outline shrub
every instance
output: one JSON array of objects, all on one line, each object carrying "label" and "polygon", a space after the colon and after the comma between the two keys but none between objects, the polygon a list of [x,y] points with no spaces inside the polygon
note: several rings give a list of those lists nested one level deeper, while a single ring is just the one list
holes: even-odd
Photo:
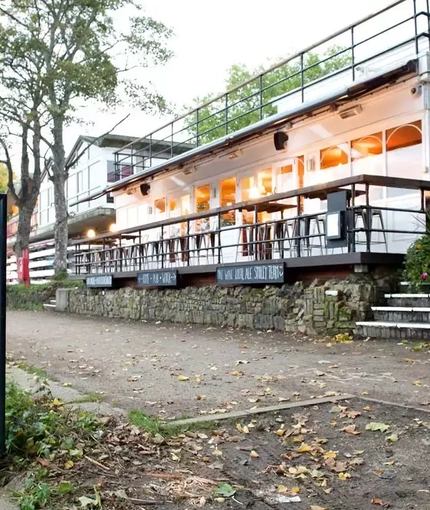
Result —
[{"label": "shrub", "polygon": [[405,263],[405,278],[416,288],[420,287],[423,283],[430,283],[430,234],[425,234],[425,235],[416,240],[409,248],[406,254]]}]

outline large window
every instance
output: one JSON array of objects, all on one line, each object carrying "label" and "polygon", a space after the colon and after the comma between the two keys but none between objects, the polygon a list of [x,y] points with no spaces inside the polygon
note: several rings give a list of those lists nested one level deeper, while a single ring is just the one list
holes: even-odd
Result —
[{"label": "large window", "polygon": [[[210,209],[210,205],[211,189],[210,184],[206,184],[195,188],[195,196],[196,212],[201,213]],[[206,217],[202,219],[196,220],[196,230],[198,231],[207,230],[209,226],[209,221]]]},{"label": "large window", "polygon": [[164,197],[154,200],[154,211],[156,219],[157,220],[164,219],[166,216],[166,205],[167,205],[165,196]]},{"label": "large window", "polygon": [[[388,176],[406,178],[419,179],[423,179],[423,162],[421,121],[417,121],[387,130],[386,135],[386,146],[387,172]],[[411,190],[388,188],[388,196],[392,197],[401,195],[410,194]]]},{"label": "large window", "polygon": [[210,209],[210,184],[206,184],[198,187],[196,187],[196,195],[195,199],[196,205],[196,212],[202,212],[206,211]]},{"label": "large window", "polygon": [[[224,179],[220,181],[220,207],[230,206],[234,205],[236,201],[236,177],[229,177],[231,178]],[[233,210],[223,214],[221,220],[222,226],[235,225],[235,211]]]},{"label": "large window", "polygon": [[381,132],[370,135],[368,135],[359,139],[353,140],[351,143],[351,147],[352,161],[356,161],[365,158],[376,155],[379,155],[383,153],[382,132]]},{"label": "large window", "polygon": [[351,141],[351,148],[352,170],[353,175],[367,174],[378,175],[384,175],[383,136],[383,132],[379,132]]},{"label": "large window", "polygon": [[320,166],[321,170],[324,170],[348,164],[349,163],[348,148],[348,144],[342,144],[323,149],[320,152]]}]

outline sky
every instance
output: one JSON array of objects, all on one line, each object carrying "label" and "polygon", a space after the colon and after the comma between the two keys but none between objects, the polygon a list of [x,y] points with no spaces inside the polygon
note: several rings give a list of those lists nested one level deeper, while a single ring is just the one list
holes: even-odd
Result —
[{"label": "sky", "polygon": [[[142,70],[142,81],[152,80],[158,92],[164,95],[168,101],[176,105],[178,111],[183,111],[184,105],[191,105],[193,98],[215,92],[223,92],[228,68],[235,63],[243,63],[253,68],[266,63],[284,59],[344,27],[392,3],[395,0],[363,0],[356,2],[345,0],[271,0],[264,2],[245,0],[219,0],[215,1],[193,0],[142,0],[146,13],[173,29],[174,35],[170,41],[174,56],[163,68]],[[99,136],[110,129],[129,112],[131,116],[116,129],[114,133],[144,137],[152,130],[161,126],[170,119],[146,115],[132,108],[123,108],[115,112],[102,112],[90,104],[76,113],[87,123],[67,127],[65,133],[66,153],[70,150],[79,135],[84,134]],[[119,28],[128,21],[119,15],[117,20]]]}]

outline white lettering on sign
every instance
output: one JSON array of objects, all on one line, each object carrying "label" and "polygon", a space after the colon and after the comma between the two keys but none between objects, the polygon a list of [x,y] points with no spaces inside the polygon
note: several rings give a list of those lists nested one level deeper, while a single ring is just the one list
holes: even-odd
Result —
[{"label": "white lettering on sign", "polygon": [[137,278],[137,282],[139,286],[177,286],[177,270],[163,270],[165,271],[142,272],[138,273]]},{"label": "white lettering on sign", "polygon": [[113,279],[112,275],[98,275],[96,276],[87,276],[86,279],[86,283],[87,287],[111,287],[113,283]]},{"label": "white lettering on sign", "polygon": [[284,264],[256,264],[254,265],[246,265],[231,267],[221,267],[217,268],[217,282],[223,284],[231,284],[238,283],[242,284],[263,283],[284,283]]}]

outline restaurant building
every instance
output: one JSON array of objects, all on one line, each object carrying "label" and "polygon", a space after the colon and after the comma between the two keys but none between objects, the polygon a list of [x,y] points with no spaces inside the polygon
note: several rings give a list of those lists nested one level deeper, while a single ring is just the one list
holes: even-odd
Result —
[{"label": "restaurant building", "polygon": [[[263,284],[279,288],[317,279],[344,279],[353,274],[376,279],[401,267],[406,248],[424,231],[430,183],[430,114],[429,6],[427,1],[401,0],[316,44],[244,84],[115,152],[115,169],[119,179],[89,199],[98,200],[106,194],[114,197],[117,231],[75,244],[75,277],[85,279],[88,287],[182,288],[209,286],[244,286],[260,289]],[[356,318],[367,314],[362,305]],[[375,301],[378,294],[374,288],[372,296]],[[122,176],[125,167],[130,174]]]}]

